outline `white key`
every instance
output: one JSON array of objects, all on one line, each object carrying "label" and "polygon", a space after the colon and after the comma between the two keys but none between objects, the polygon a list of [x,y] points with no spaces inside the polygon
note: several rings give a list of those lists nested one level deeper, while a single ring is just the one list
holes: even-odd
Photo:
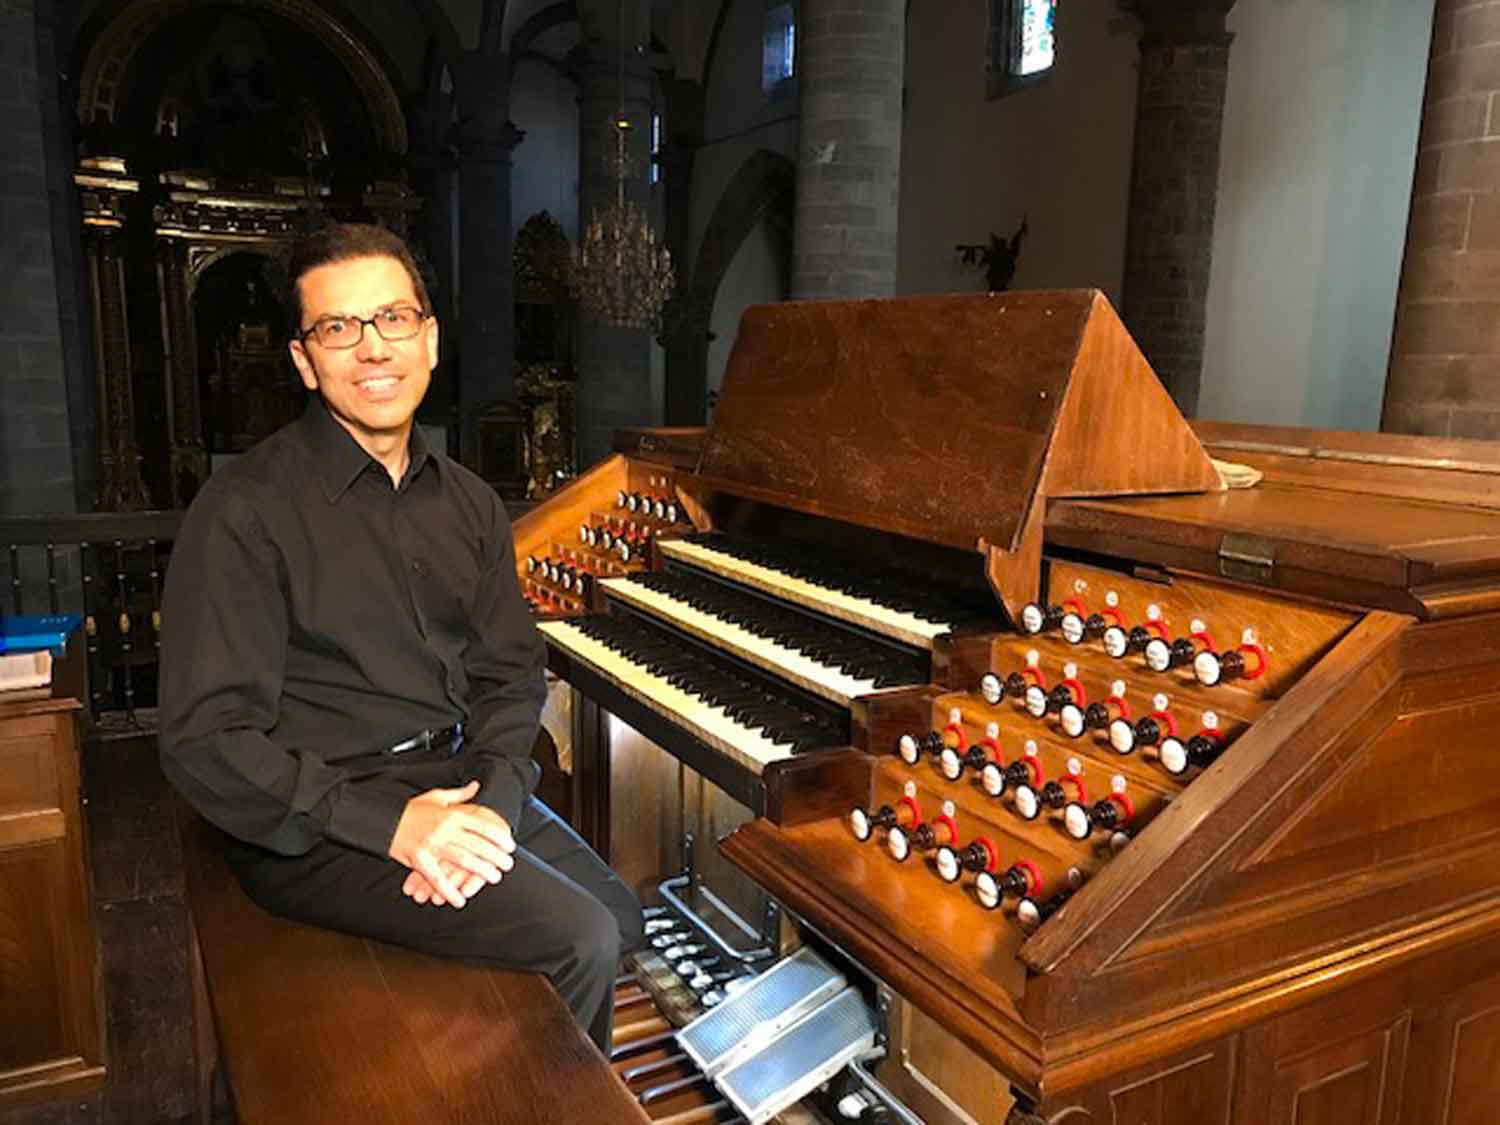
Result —
[{"label": "white key", "polygon": [[696,543],[680,540],[665,540],[658,543],[661,554],[676,558],[827,614],[917,646],[931,649],[934,638],[952,632],[951,624],[923,619],[912,614],[883,607],[871,601],[826,588]]},{"label": "white key", "polygon": [[625,692],[651,709],[672,719],[701,741],[733,758],[758,773],[766,763],[791,756],[791,746],[776,744],[757,730],[752,730],[729,718],[723,711],[676,687],[635,661],[625,657],[565,620],[538,623],[538,629],[548,641],[573,657],[583,660]]},{"label": "white key", "polygon": [[779,674],[799,685],[843,706],[848,706],[852,699],[878,690],[873,679],[854,677],[810,658],[795,650],[696,608],[684,601],[626,578],[605,579],[601,584],[611,596],[647,610],[669,622],[734,654]]}]

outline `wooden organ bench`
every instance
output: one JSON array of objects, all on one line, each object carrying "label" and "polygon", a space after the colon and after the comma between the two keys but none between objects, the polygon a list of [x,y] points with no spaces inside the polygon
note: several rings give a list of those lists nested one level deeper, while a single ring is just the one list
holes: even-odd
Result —
[{"label": "wooden organ bench", "polygon": [[249,900],[225,865],[212,827],[179,803],[177,811],[190,911],[190,963],[193,967],[199,1082],[199,1121],[210,1121],[215,1060],[222,1065],[235,1120],[246,1125],[355,1121],[363,1125],[408,1125],[412,1122],[626,1122],[647,1120],[543,976],[448,962],[385,944],[275,918]]}]

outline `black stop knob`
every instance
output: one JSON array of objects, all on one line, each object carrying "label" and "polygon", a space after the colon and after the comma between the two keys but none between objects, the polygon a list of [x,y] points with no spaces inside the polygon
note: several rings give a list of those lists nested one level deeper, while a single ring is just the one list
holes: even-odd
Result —
[{"label": "black stop knob", "polygon": [[1085,729],[1106,729],[1111,721],[1111,714],[1107,705],[1101,702],[1096,702],[1089,705],[1085,711]]},{"label": "black stop knob", "polygon": [[1172,642],[1169,651],[1169,667],[1178,667],[1191,665],[1197,654],[1197,647],[1190,638],[1178,638]]}]

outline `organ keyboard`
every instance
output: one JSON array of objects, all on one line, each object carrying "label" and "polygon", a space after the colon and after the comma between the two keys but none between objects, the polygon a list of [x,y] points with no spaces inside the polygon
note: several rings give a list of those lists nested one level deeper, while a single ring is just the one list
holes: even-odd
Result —
[{"label": "organ keyboard", "polygon": [[[934,1122],[1135,1121],[1166,1125],[1488,1120],[1500,1086],[1489,1060],[1500,1047],[1500,768],[1487,743],[1500,711],[1500,451],[1484,444],[1184,423],[1100,294],[1046,293],[772,306],[747,312],[709,431],[634,434],[618,453],[516,523],[517,551],[556,673],[609,722],[579,723],[578,790],[596,794],[593,841],[644,890],[683,830],[721,846],[690,860],[757,910],[761,893],[792,917],[762,939],[815,945],[864,985],[887,1044],[874,1073],[916,1119]],[[1207,453],[1249,463],[1266,477],[1254,488],[1224,491]],[[872,1087],[849,1078],[831,1090],[868,1105]]]}]

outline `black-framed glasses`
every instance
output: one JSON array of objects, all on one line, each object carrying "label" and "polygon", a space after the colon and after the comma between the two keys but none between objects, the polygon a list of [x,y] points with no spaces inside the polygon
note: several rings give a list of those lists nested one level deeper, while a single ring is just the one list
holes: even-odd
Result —
[{"label": "black-framed glasses", "polygon": [[409,339],[417,335],[423,323],[430,314],[411,306],[397,305],[377,310],[372,317],[366,318],[350,315],[329,315],[321,317],[299,335],[303,341],[312,336],[322,348],[335,350],[356,347],[362,338],[365,326],[372,326],[383,340],[391,342]]}]

